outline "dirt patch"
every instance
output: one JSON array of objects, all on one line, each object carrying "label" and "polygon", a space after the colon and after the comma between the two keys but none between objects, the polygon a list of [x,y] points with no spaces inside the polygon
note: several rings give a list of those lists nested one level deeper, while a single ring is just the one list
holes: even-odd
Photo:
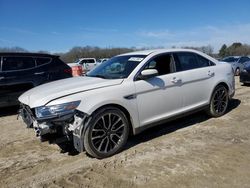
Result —
[{"label": "dirt patch", "polygon": [[0,118],[0,179],[1,187],[115,187],[217,187],[250,187],[250,116],[250,87],[245,86],[241,86],[237,79],[236,94],[230,105],[229,111],[225,116],[215,119],[209,118],[201,112],[160,126],[155,127],[136,136],[130,138],[125,150],[114,156],[103,160],[99,160],[88,157],[85,153],[73,156],[66,154],[62,154],[57,146],[46,143],[41,143],[35,136],[33,130],[25,128],[21,121],[17,121],[15,112],[4,112]]}]

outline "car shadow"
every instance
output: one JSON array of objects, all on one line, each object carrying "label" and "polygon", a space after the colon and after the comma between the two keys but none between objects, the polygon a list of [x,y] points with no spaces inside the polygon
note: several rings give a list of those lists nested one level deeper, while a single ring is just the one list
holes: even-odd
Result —
[{"label": "car shadow", "polygon": [[17,105],[18,106],[4,107],[0,108],[0,117],[8,116],[13,115],[17,115],[18,114],[19,106]]},{"label": "car shadow", "polygon": [[127,144],[125,148],[125,150],[135,146],[141,143],[146,142],[155,138],[165,135],[169,134],[178,130],[182,129],[186,127],[198,125],[198,123],[203,122],[209,119],[209,117],[203,112],[199,112],[194,114],[180,118],[176,120],[171,121],[167,123],[164,123],[148,129],[137,135],[130,137]]},{"label": "car shadow", "polygon": [[231,99],[229,104],[228,107],[226,114],[227,113],[228,113],[239,106],[241,104],[241,100],[233,98],[234,99]]},{"label": "car shadow", "polygon": [[[127,144],[126,145],[124,150],[126,150],[139,144],[167,134],[169,134],[178,130],[191,126],[195,126],[202,122],[206,121],[211,118],[203,111],[202,111],[175,120],[162,124],[156,126],[148,129],[137,135],[133,136],[130,137]],[[239,99],[231,99],[226,113],[228,113],[239,106],[241,102]]]}]

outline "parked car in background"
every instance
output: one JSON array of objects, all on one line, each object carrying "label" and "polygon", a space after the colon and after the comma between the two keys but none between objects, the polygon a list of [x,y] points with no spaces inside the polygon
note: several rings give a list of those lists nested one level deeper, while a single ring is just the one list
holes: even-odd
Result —
[{"label": "parked car in background", "polygon": [[243,70],[244,64],[245,62],[250,61],[250,58],[246,56],[230,56],[223,58],[221,61],[229,63],[232,65],[234,72],[236,76],[239,76],[240,72]]},{"label": "parked car in background", "polygon": [[77,64],[73,65],[68,64],[70,65],[72,70],[72,74],[74,77],[77,76],[82,76],[83,74],[83,70],[82,65]]},{"label": "parked car in background", "polygon": [[240,72],[240,82],[244,84],[249,84],[250,82],[250,61],[246,62],[245,62],[243,70]]},{"label": "parked car in background", "polygon": [[82,66],[82,74],[86,74],[86,73],[94,68],[101,63],[97,62],[95,58],[81,58],[72,63],[68,64],[71,68],[72,67]]},{"label": "parked car in background", "polygon": [[115,154],[121,150],[126,143],[129,134],[137,134],[148,128],[156,125],[198,110],[205,110],[211,117],[218,117],[223,115],[227,110],[229,99],[233,97],[235,90],[234,74],[230,65],[226,63],[221,63],[206,54],[194,50],[184,49],[164,49],[162,50],[152,50],[135,52],[119,55],[103,63],[91,71],[84,77],[77,77],[46,84],[28,91],[18,98],[22,105],[20,113],[27,126],[35,129],[38,136],[53,143],[58,141],[60,145],[72,143],[72,147],[81,152],[85,149],[88,154],[97,158],[104,158]]},{"label": "parked car in background", "polygon": [[71,70],[69,66],[59,59],[59,57],[54,55],[33,53],[0,53],[0,107],[12,106],[19,104],[18,97],[24,92],[34,87],[51,81],[72,77]]}]

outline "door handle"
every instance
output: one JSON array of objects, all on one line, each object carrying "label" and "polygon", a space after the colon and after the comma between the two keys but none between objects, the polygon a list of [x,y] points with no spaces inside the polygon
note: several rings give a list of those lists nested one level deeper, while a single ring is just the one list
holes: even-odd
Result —
[{"label": "door handle", "polygon": [[212,77],[216,74],[214,72],[208,71],[208,76]]},{"label": "door handle", "polygon": [[33,74],[37,75],[41,75],[45,73],[46,72],[37,72]]},{"label": "door handle", "polygon": [[183,80],[182,79],[174,77],[175,78],[172,78],[171,82],[174,83],[179,83]]}]

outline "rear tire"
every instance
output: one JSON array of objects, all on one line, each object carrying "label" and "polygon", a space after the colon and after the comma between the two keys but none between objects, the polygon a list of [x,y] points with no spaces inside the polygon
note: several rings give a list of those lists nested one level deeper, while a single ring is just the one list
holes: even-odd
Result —
[{"label": "rear tire", "polygon": [[219,117],[225,114],[226,111],[228,106],[229,100],[229,96],[228,91],[226,87],[222,85],[218,85],[214,90],[212,96],[210,100],[210,103],[208,108],[207,111],[206,111],[209,116],[214,117]]},{"label": "rear tire", "polygon": [[119,152],[124,146],[126,144],[129,133],[129,122],[126,116],[120,109],[112,107],[106,107],[94,113],[87,127],[86,131],[84,135],[84,146],[87,153],[92,156],[100,159],[104,158],[109,157]]}]

